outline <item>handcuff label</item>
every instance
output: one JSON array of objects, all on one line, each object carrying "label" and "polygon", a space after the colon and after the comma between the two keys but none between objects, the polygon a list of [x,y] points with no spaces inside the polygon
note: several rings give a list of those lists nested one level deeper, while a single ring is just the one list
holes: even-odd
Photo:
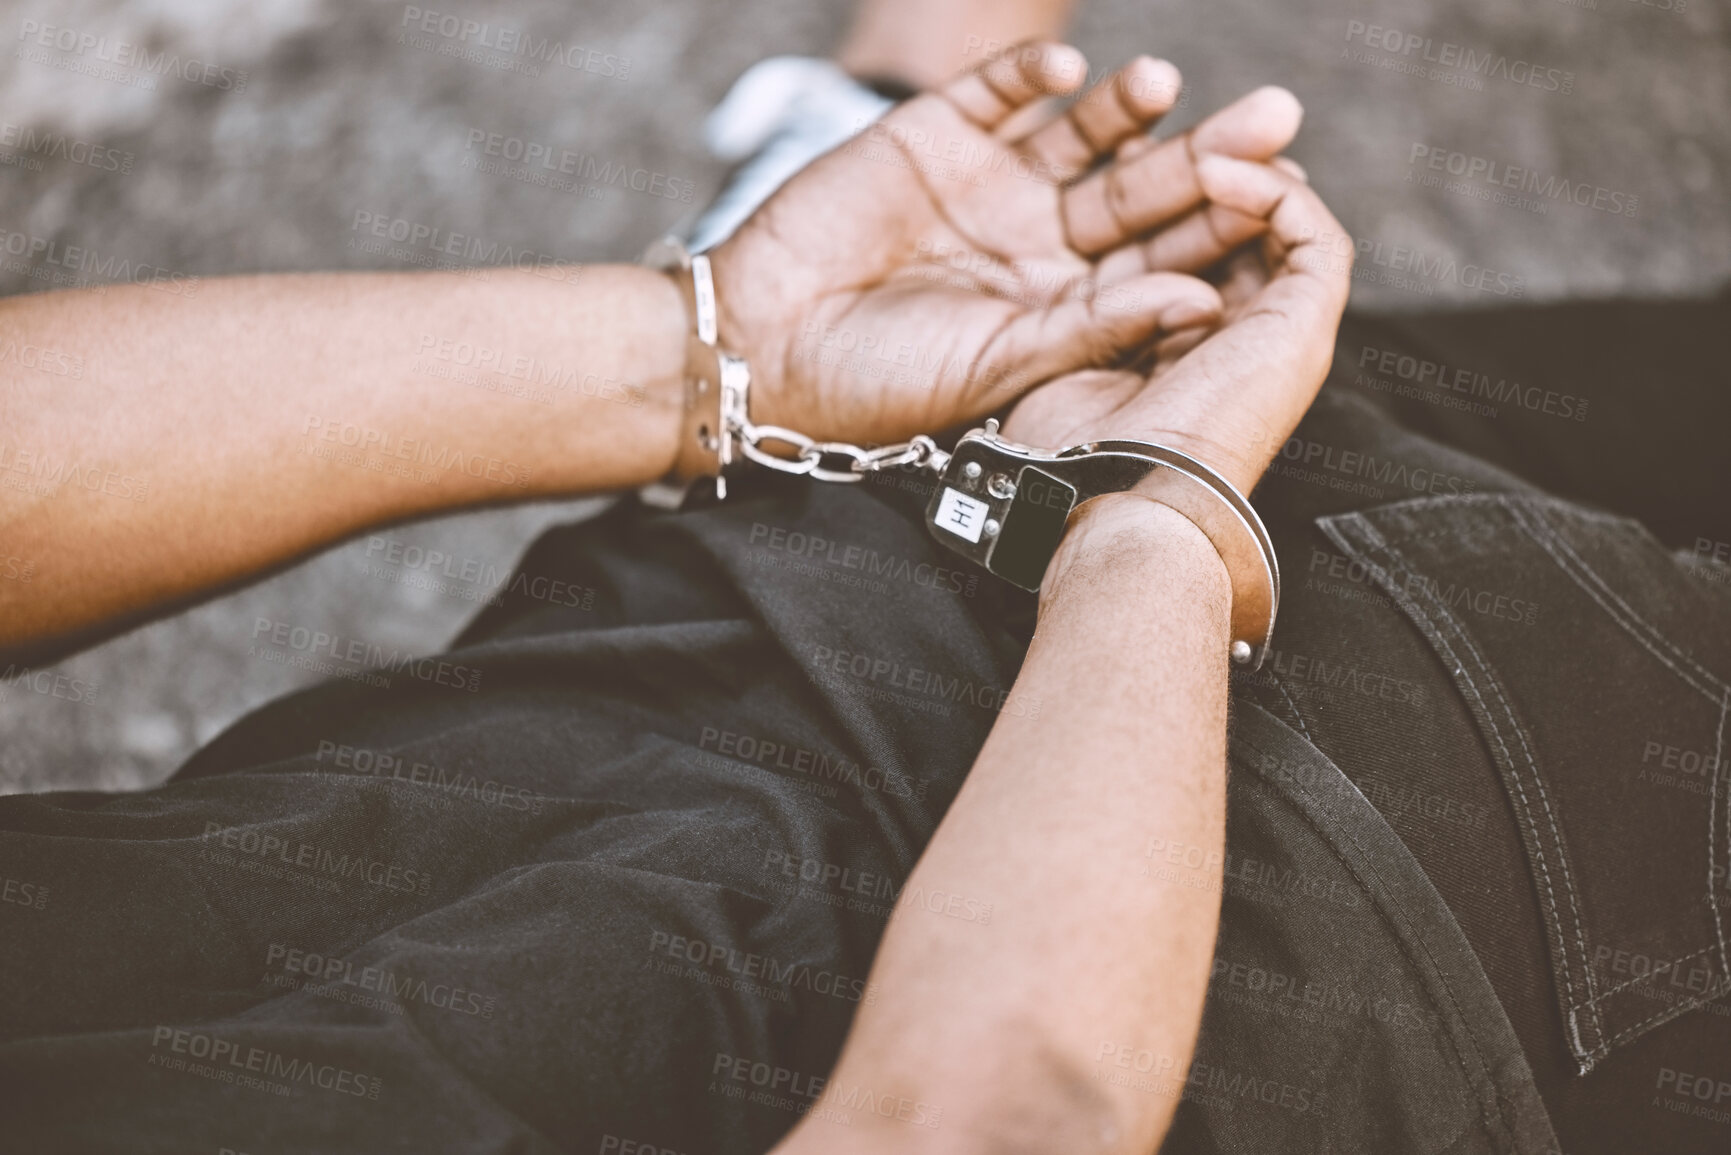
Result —
[{"label": "handcuff label", "polygon": [[1031,453],[997,440],[965,438],[947,463],[940,486],[928,506],[927,523],[941,542],[998,576],[1026,590],[1037,591],[1080,494],[1076,486],[1026,460]]},{"label": "handcuff label", "polygon": [[937,527],[973,543],[978,543],[990,509],[986,503],[966,495],[954,488],[944,487],[933,524]]}]

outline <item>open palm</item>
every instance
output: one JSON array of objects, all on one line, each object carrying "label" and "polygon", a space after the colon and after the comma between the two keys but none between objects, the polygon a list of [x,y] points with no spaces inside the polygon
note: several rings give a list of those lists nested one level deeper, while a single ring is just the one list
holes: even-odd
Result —
[{"label": "open palm", "polygon": [[1001,407],[1034,385],[1087,367],[1109,365],[1164,333],[1207,324],[1222,308],[1216,289],[1191,275],[1266,227],[1265,221],[1209,202],[1196,167],[1209,153],[1261,161],[1278,153],[1297,131],[1297,102],[1280,89],[1259,90],[1176,138],[1155,144],[1144,133],[1176,102],[1180,80],[1173,66],[1143,57],[1111,76],[1061,116],[1021,133],[1017,114],[1042,96],[1073,91],[1085,71],[1080,53],[1060,45],[1026,46],[899,108],[855,140],[816,162],[771,198],[713,258],[722,310],[721,342],[749,357],[754,371],[753,417],[825,438],[874,443],[937,430]]},{"label": "open palm", "polygon": [[1290,169],[1215,156],[1203,161],[1198,170],[1212,202],[1267,223],[1262,243],[1234,254],[1222,286],[1223,314],[1217,327],[1174,336],[1154,346],[1137,370],[1084,371],[1052,381],[1023,398],[1005,424],[1004,435],[1022,443],[1054,448],[1113,438],[1150,440],[1184,451],[1216,469],[1248,494],[1293,430],[1325,380],[1351,282],[1352,242],[1318,196]]}]

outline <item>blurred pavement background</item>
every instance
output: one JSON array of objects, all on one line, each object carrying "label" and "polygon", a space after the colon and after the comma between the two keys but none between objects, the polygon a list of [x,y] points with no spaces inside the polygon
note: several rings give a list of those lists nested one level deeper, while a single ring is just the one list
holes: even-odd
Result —
[{"label": "blurred pavement background", "polygon": [[[72,260],[85,284],[143,264],[182,278],[235,272],[417,267],[433,260],[432,231],[475,238],[469,252],[512,250],[571,260],[634,259],[653,237],[690,219],[725,175],[700,149],[700,120],[746,67],[772,53],[823,54],[845,24],[844,0],[527,0],[400,3],[347,0],[60,0],[11,4],[0,18],[0,293],[51,288]],[[1721,0],[1290,0],[1084,0],[1074,38],[1103,69],[1145,50],[1177,62],[1189,87],[1174,127],[1263,82],[1288,85],[1308,106],[1306,127],[1293,154],[1365,250],[1353,297],[1358,308],[1414,310],[1524,298],[1702,294],[1731,276],[1731,7]],[[429,652],[445,645],[474,611],[474,602],[411,584],[414,567],[375,565],[384,549],[417,547],[497,567],[505,575],[540,528],[596,508],[576,503],[483,512],[389,530],[387,544],[360,539],[243,590],[75,656],[46,678],[0,680],[0,792],[57,788],[130,789],[161,781],[189,752],[247,710],[316,676],[246,655],[260,616]],[[474,131],[495,132],[692,184],[690,202],[604,183],[562,192],[476,171],[463,163]],[[535,75],[501,68],[504,54],[441,55],[450,42],[403,27],[413,7],[558,38],[589,50],[586,68],[544,63]],[[1517,205],[1487,200],[1486,166],[1526,170],[1553,193]],[[1480,174],[1463,189],[1423,183],[1431,155]],[[107,151],[53,150],[25,135],[47,130]],[[412,239],[381,243],[365,226],[376,220]],[[119,43],[143,45],[152,62],[118,52]],[[1467,55],[1490,62],[1477,74],[1458,65]],[[93,686],[79,701],[51,687]]]}]

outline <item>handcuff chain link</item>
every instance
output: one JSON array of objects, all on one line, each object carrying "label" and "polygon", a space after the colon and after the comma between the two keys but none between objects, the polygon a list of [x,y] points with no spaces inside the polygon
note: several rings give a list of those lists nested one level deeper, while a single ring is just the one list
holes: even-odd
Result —
[{"label": "handcuff chain link", "polygon": [[[816,480],[841,483],[858,483],[868,473],[909,465],[924,468],[940,468],[947,456],[930,436],[921,434],[906,442],[870,449],[844,442],[818,441],[797,431],[770,424],[756,424],[736,409],[724,418],[741,454],[755,463],[783,473],[809,476]],[[779,442],[794,449],[797,455],[791,459],[775,455],[762,447],[765,442]],[[836,458],[847,458],[846,469],[831,468],[824,462]]]},{"label": "handcuff chain link", "polygon": [[[929,435],[919,435],[906,442],[870,449],[844,442],[820,441],[786,427],[752,422],[749,416],[750,366],[742,359],[718,348],[718,308],[713,270],[707,254],[690,254],[677,238],[668,237],[653,248],[651,261],[658,267],[680,266],[690,271],[693,282],[693,300],[698,341],[716,352],[721,427],[716,435],[700,431],[703,446],[718,456],[718,467],[724,468],[738,454],[768,469],[828,482],[857,483],[868,473],[908,465],[942,471],[950,458]],[[778,442],[796,451],[793,458],[780,457],[762,447],[765,442]],[[846,458],[846,468],[832,468],[825,462]]]}]

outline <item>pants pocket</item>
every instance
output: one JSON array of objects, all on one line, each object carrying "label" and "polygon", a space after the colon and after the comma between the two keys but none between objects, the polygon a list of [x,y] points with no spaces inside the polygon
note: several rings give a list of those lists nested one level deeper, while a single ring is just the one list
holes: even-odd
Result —
[{"label": "pants pocket", "polygon": [[[1422,633],[1459,691],[1498,770],[1517,820],[1546,934],[1568,1046],[1583,1074],[1618,1047],[1731,990],[1725,923],[1731,921],[1725,733],[1731,686],[1717,672],[1731,652],[1731,594],[1697,581],[1636,523],[1544,497],[1504,494],[1426,499],[1318,519],[1323,531],[1367,572]],[[1525,602],[1515,607],[1505,593],[1517,580]]]}]

